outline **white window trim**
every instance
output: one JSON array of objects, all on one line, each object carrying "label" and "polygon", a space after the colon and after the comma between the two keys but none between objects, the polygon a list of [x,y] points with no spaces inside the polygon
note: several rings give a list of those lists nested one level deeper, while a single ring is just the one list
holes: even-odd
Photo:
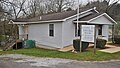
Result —
[{"label": "white window trim", "polygon": [[[53,38],[55,37],[55,24],[54,23],[50,23],[48,24],[48,37]],[[49,30],[50,25],[49,27],[50,24],[53,24],[54,30],[53,28],[54,31],[53,36],[50,36],[50,28]]]}]

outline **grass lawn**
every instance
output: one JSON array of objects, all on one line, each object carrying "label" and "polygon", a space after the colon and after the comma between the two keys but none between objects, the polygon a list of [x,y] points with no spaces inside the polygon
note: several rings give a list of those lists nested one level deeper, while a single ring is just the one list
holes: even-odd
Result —
[{"label": "grass lawn", "polygon": [[22,54],[31,56],[44,57],[59,58],[71,59],[78,60],[94,61],[98,61],[109,60],[116,59],[120,59],[120,52],[119,52],[112,54],[102,52],[98,51],[97,50],[96,55],[93,54],[93,50],[91,49],[89,49],[85,52],[74,54],[76,53],[68,52],[63,52],[51,50],[40,49],[36,48],[33,48],[29,49],[22,49],[16,50],[4,51],[0,51],[0,54]]}]

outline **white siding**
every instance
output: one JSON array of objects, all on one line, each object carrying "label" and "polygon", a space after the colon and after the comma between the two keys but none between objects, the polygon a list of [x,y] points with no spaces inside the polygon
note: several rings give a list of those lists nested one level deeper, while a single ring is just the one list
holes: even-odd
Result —
[{"label": "white siding", "polygon": [[[63,47],[73,44],[73,40],[77,38],[76,36],[75,38],[75,24],[73,24],[73,21],[77,19],[77,17],[73,17],[75,18],[72,18],[64,22],[63,21],[62,28],[62,45]],[[86,13],[80,16],[78,17],[82,17],[87,15],[91,13]]]},{"label": "white siding", "polygon": [[75,18],[71,19],[70,19],[63,23],[62,26],[62,36],[63,34],[62,39],[62,43],[63,47],[73,44],[73,40],[75,37],[75,24],[73,24],[73,20],[77,19]]},{"label": "white siding", "polygon": [[102,36],[105,36],[102,38],[108,41],[109,29],[109,25],[103,25],[102,30]]},{"label": "white siding", "polygon": [[25,33],[24,30],[23,25],[18,25],[19,31],[19,38],[20,40],[24,40],[24,37],[23,37]]},{"label": "white siding", "polygon": [[[72,21],[76,19],[77,18],[73,18],[71,19],[70,19],[66,21],[62,24],[62,36],[63,34],[62,39],[62,45],[63,47],[73,44],[73,39],[77,38],[75,36],[75,23],[74,25]],[[108,40],[108,28],[108,24],[111,24],[111,21],[110,21],[106,18],[104,17],[105,16],[101,17],[97,19],[92,21],[93,22],[101,24],[107,24],[107,25],[103,25],[102,30],[102,36],[105,36],[104,39]],[[98,35],[98,27],[96,32],[97,32],[96,35],[97,33],[97,37]]]},{"label": "white siding", "polygon": [[18,25],[19,29],[19,35],[21,35],[25,34],[24,31],[23,26],[22,25]]},{"label": "white siding", "polygon": [[[75,17],[73,18],[61,23],[62,22],[57,23],[59,22],[55,23],[51,23],[37,24],[33,24],[29,25],[28,35],[28,39],[30,40],[34,40],[39,44],[41,44],[49,46],[58,48],[62,48],[69,45],[73,44],[73,39],[77,38],[75,36],[75,24],[73,24],[73,20],[74,20],[77,18]],[[93,22],[99,24],[111,24],[111,23],[108,19],[103,16],[95,20],[91,21],[92,24]],[[54,24],[55,27],[53,28],[55,29],[54,32],[55,33],[54,37],[49,37],[49,32],[48,34],[49,30],[49,24]],[[103,31],[102,36],[105,36],[106,41],[108,38],[108,25],[103,25]],[[98,30],[97,31],[98,33]]]},{"label": "white siding", "polygon": [[[62,44],[62,23],[49,23],[48,25],[48,23],[44,24],[35,24],[29,25],[29,35],[28,36],[29,40],[34,40],[38,43],[36,44],[41,44],[46,45],[51,47],[55,47],[59,48],[63,47],[61,46]],[[54,37],[50,37],[49,34],[49,24],[53,24],[54,24],[54,30],[55,28],[54,33]]]},{"label": "white siding", "polygon": [[94,20],[90,21],[90,23],[99,24],[114,24],[105,17],[103,16],[100,17]]}]

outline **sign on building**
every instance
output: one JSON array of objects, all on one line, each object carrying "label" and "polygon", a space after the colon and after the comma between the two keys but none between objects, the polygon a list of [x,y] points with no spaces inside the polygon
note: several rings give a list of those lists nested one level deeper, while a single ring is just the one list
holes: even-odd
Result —
[{"label": "sign on building", "polygon": [[95,30],[95,25],[81,25],[81,29],[82,27],[81,32],[82,32],[81,41],[90,42],[94,42],[94,38]]}]

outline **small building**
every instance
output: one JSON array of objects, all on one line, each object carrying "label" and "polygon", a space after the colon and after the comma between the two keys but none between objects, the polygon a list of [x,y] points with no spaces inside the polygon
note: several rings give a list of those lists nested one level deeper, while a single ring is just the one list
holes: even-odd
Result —
[{"label": "small building", "polygon": [[[75,39],[79,36],[76,36],[77,28],[76,30],[77,24],[76,26],[77,22],[77,12],[75,11],[68,11],[64,12],[56,13],[45,15],[40,16],[29,19],[23,20],[24,19],[20,20],[13,20],[9,23],[16,24],[17,24],[19,28],[19,39],[25,40],[23,39],[35,40],[37,46],[42,45],[55,48],[62,48],[73,44],[73,39]],[[79,16],[79,25],[84,24],[90,24],[95,25],[97,26],[96,30],[97,30],[96,32],[97,36],[95,37],[99,37],[100,36],[107,40],[108,40],[109,26],[109,25],[113,25],[111,24],[116,23],[108,14],[104,13],[100,13],[94,8],[86,10],[84,10],[80,11]],[[79,30],[78,33],[80,33]]]}]

